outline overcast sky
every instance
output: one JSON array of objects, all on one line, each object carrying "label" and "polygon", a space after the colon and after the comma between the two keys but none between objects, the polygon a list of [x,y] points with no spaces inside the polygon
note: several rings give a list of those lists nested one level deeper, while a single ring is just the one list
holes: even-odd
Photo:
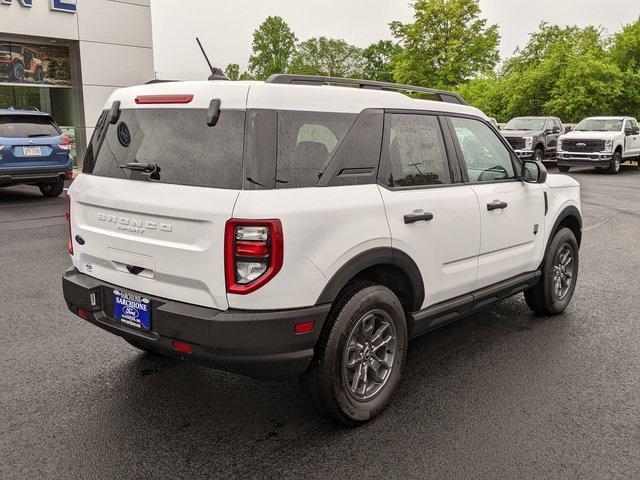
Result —
[{"label": "overcast sky", "polygon": [[[209,73],[195,42],[195,35],[200,37],[214,64],[222,68],[231,63],[238,63],[245,69],[250,54],[252,33],[268,15],[282,16],[300,40],[322,35],[342,39],[362,48],[382,38],[391,38],[388,23],[393,20],[410,21],[412,12],[409,0],[174,0],[152,0],[153,27],[156,71],[159,78],[170,79],[205,79]],[[498,24],[502,38],[501,53],[503,57],[511,54],[516,46],[523,44],[541,21],[564,25],[600,25],[613,32],[640,16],[640,2],[636,0],[480,0],[483,14],[490,22]]]}]

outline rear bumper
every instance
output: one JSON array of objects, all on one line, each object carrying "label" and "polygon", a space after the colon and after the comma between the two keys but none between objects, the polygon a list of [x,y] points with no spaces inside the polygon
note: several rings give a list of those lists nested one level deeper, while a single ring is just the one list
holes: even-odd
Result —
[{"label": "rear bumper", "polygon": [[23,183],[53,182],[59,179],[68,179],[73,171],[71,163],[67,164],[69,165],[52,167],[28,168],[13,169],[11,168],[0,168],[0,186],[8,186]]},{"label": "rear bumper", "polygon": [[[259,378],[295,378],[307,369],[314,355],[314,349],[331,304],[293,310],[265,311],[217,310],[163,299],[140,293],[151,300],[152,308],[151,332],[142,332],[128,327],[113,318],[113,291],[116,287],[84,274],[73,268],[65,273],[62,280],[64,297],[70,310],[77,314],[79,308],[89,312],[87,321],[109,332],[164,354],[214,368]],[[311,320],[316,323],[312,332],[301,335],[294,335],[294,324]],[[182,354],[172,348],[172,340],[177,340],[191,344],[192,350],[191,354]],[[95,305],[91,305],[92,293],[96,301]]]},{"label": "rear bumper", "polygon": [[613,153],[580,153],[562,152],[558,154],[557,161],[557,166],[586,167],[606,167],[610,165],[612,159]]}]

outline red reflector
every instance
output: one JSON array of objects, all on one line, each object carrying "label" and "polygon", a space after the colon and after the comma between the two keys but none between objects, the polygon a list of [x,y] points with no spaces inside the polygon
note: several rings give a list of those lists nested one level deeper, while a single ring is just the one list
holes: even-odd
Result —
[{"label": "red reflector", "polygon": [[145,95],[136,97],[135,102],[137,104],[185,104],[189,103],[193,100],[194,96],[192,95]]},{"label": "red reflector", "polygon": [[89,312],[83,309],[79,308],[77,311],[77,315],[82,318],[86,320],[88,319],[90,315]]},{"label": "red reflector", "polygon": [[315,325],[315,321],[305,321],[307,322],[296,323],[294,329],[295,334],[297,335],[309,333],[313,331]]},{"label": "red reflector", "polygon": [[172,340],[172,345],[173,349],[182,353],[191,353],[192,351],[191,345],[187,343],[175,340]]},{"label": "red reflector", "polygon": [[269,250],[268,246],[266,242],[246,241],[236,241],[236,255],[246,257],[263,257],[269,255]]},{"label": "red reflector", "polygon": [[66,175],[67,180],[72,180],[73,178],[73,171],[68,171],[67,170]]}]

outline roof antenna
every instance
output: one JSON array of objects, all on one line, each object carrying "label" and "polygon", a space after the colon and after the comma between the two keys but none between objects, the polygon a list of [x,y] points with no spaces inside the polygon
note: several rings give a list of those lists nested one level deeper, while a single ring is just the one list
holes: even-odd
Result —
[{"label": "roof antenna", "polygon": [[230,80],[221,69],[212,65],[198,37],[195,38],[203,55],[212,73],[207,80]]}]

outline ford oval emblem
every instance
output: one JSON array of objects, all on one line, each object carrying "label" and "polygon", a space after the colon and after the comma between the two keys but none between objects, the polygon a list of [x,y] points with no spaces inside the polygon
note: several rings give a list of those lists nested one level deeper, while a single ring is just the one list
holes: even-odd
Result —
[{"label": "ford oval emblem", "polygon": [[127,147],[131,144],[131,136],[130,131],[126,123],[122,122],[117,126],[117,134],[119,142],[124,146]]},{"label": "ford oval emblem", "polygon": [[123,313],[129,317],[137,319],[139,315],[139,313],[137,309],[130,307],[129,308],[128,306],[123,308]]}]

